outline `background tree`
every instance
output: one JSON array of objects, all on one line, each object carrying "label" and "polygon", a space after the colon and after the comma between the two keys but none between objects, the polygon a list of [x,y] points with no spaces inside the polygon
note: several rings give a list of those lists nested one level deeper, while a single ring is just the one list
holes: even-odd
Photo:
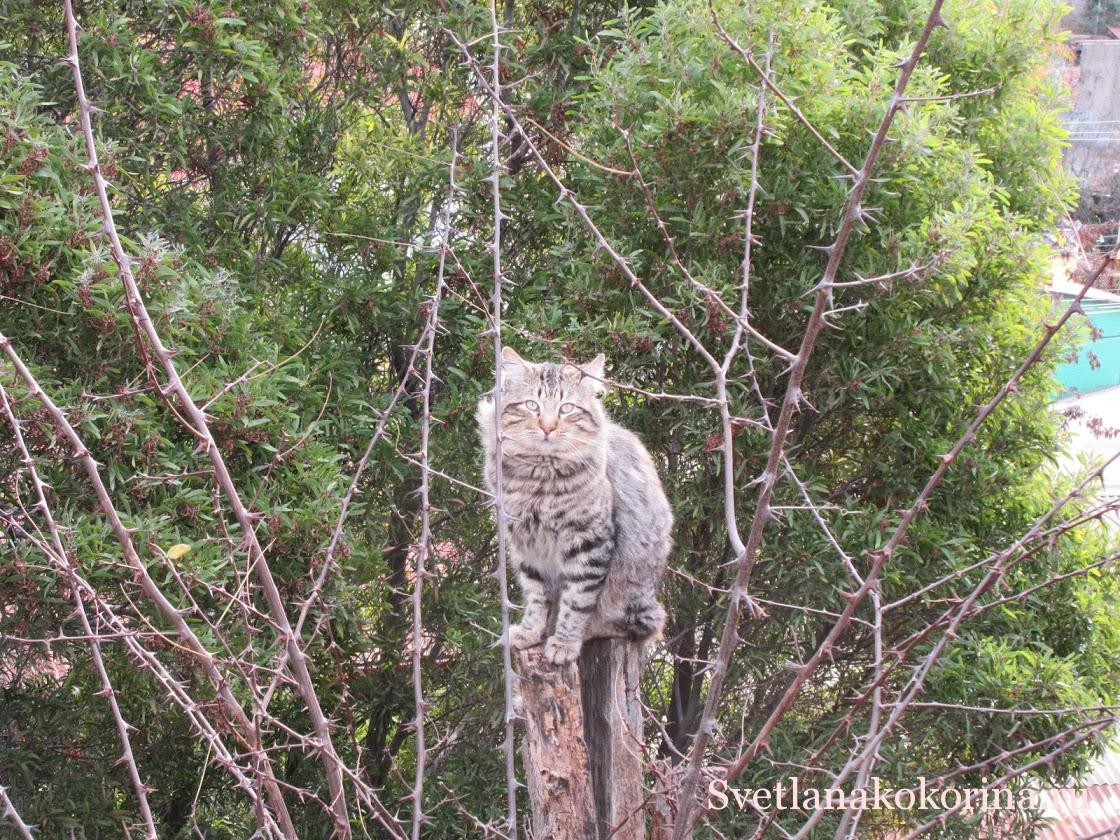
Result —
[{"label": "background tree", "polygon": [[[478,476],[472,405],[491,382],[489,101],[455,38],[486,63],[490,14],[477,4],[105,3],[79,6],[81,63],[118,224],[148,310],[225,458],[305,648],[347,777],[354,833],[396,834],[370,793],[408,830],[417,757],[410,650],[420,648],[426,731],[425,837],[473,837],[501,830],[503,773],[495,537]],[[679,521],[666,597],[672,623],[647,673],[650,757],[671,778],[699,728],[735,558],[725,525],[722,434],[709,367],[559,197],[541,162],[557,172],[647,289],[706,349],[722,358],[734,333],[744,246],[743,212],[755,190],[749,309],[754,330],[729,372],[736,506],[748,518],[790,361],[801,335],[850,184],[844,163],[859,164],[928,7],[910,2],[716,3],[719,25],[770,72],[797,114],[721,36],[706,3],[671,0],[658,5],[510,3],[500,8],[503,94],[526,132],[503,120],[504,337],[531,359],[611,356],[611,411],[657,454]],[[83,591],[160,836],[248,837],[261,818],[219,750],[260,779],[260,739],[301,836],[329,836],[328,785],[305,702],[282,670],[284,641],[268,611],[231,509],[165,385],[150,343],[139,337],[105,239],[80,137],[61,4],[11,0],[0,10],[0,329],[91,451],[147,570],[212,656],[255,726],[240,730],[170,621],[144,594],[70,445],[9,358],[0,375]],[[731,763],[779,702],[791,672],[823,639],[853,586],[832,539],[861,573],[975,413],[1034,347],[1050,305],[1040,291],[1050,269],[1043,237],[1073,198],[1061,167],[1060,94],[1045,69],[1056,42],[1057,7],[1025,2],[950,4],[913,77],[864,202],[870,212],[848,247],[833,306],[802,385],[807,402],[796,416],[750,593],[760,611],[742,623],[706,762]],[[925,679],[925,692],[881,747],[874,772],[896,786],[957,771],[956,787],[975,786],[1064,747],[1034,774],[1054,780],[1086,767],[1118,674],[1120,637],[1109,607],[1117,593],[1100,503],[1085,492],[1020,551]],[[879,611],[868,601],[739,781],[758,788],[812,766],[839,770],[871,727],[873,684],[889,702],[936,643],[941,619],[1075,482],[1054,467],[1062,436],[1050,414],[1052,354],[1031,369],[950,471],[883,571]],[[4,438],[0,580],[0,782],[43,836],[109,836],[142,820],[92,649],[76,622],[73,582],[52,559],[23,450]],[[418,640],[410,614],[420,533],[420,441],[425,389],[431,401],[431,535]],[[731,837],[759,826],[757,814],[727,810],[706,817]],[[917,812],[863,817],[861,837],[930,818]],[[974,819],[957,816],[936,830],[943,836],[975,837]],[[422,370],[439,288],[430,388]],[[147,651],[190,698],[176,704]],[[813,837],[837,834],[840,813],[818,822]],[[777,821],[794,832],[809,815],[791,812]],[[1035,815],[1026,814],[1010,831],[1030,837]],[[758,168],[750,151],[763,106]],[[191,713],[215,725],[208,741]]]}]

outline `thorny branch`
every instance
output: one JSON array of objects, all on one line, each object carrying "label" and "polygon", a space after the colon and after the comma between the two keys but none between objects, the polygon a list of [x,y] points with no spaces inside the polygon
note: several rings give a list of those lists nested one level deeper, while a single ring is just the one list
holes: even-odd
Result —
[{"label": "thorny branch", "polygon": [[185,618],[185,613],[169,600],[152,577],[135,548],[132,531],[125,526],[102,479],[96,462],[62,411],[42,389],[13,347],[9,338],[0,333],[0,347],[31,395],[43,405],[57,430],[70,444],[74,457],[81,463],[94,490],[102,513],[106,518],[144,593],[176,631],[178,636],[215,687],[223,706],[238,729],[238,733],[252,751],[275,817],[284,829],[283,836],[292,837],[295,832],[268,757],[255,737],[256,732],[244,710],[233,694],[215,658],[202,642]]},{"label": "thorny branch", "polygon": [[412,794],[414,805],[412,828],[412,840],[419,840],[424,817],[423,810],[423,791],[427,757],[425,734],[425,718],[427,705],[424,699],[422,680],[422,651],[424,632],[422,616],[422,594],[427,565],[432,549],[429,447],[430,443],[432,396],[435,339],[439,326],[439,309],[445,284],[444,277],[448,242],[451,231],[451,209],[456,193],[455,172],[458,156],[458,133],[453,129],[448,191],[441,219],[441,245],[435,290],[428,302],[430,324],[423,352],[425,359],[422,389],[420,458],[422,471],[420,488],[421,520],[421,533],[416,552],[412,598],[412,675],[414,691],[416,746],[416,759],[415,780]]},{"label": "thorny branch", "polygon": [[[218,732],[205,715],[203,705],[188,694],[184,682],[173,675],[148,648],[140,644],[140,640],[149,636],[161,639],[174,647],[174,638],[168,634],[135,630],[107,603],[87,581],[75,573],[72,578],[82,594],[94,605],[100,620],[112,628],[112,633],[98,633],[98,638],[105,640],[121,640],[138,665],[150,672],[162,687],[168,699],[183,712],[193,728],[208,746],[212,760],[228,771],[253,804],[259,825],[267,837],[281,837],[285,836],[260,799],[260,781],[249,779],[253,771],[243,767],[235,761],[235,754],[226,746]],[[53,547],[43,541],[36,535],[26,531],[19,523],[13,523],[17,532],[30,542],[62,572],[68,574],[72,567],[55,557]]]},{"label": "thorny branch", "polygon": [[[913,51],[900,65],[900,75],[891,99],[849,193],[849,202],[834,243],[824,250],[829,258],[822,280],[813,289],[817,298],[798,352],[793,358],[788,386],[777,421],[772,423],[771,454],[767,469],[759,478],[760,495],[745,552],[739,554],[737,579],[719,652],[709,667],[709,694],[690,761],[690,771],[678,799],[677,839],[688,836],[696,820],[688,813],[694,808],[696,783],[707,742],[713,732],[722,679],[737,639],[736,631],[739,604],[752,605],[746,587],[766,523],[773,514],[768,500],[778,479],[778,463],[786,464],[783,444],[793,414],[802,401],[799,387],[817,334],[824,325],[834,287],[854,285],[889,288],[892,280],[921,276],[932,265],[914,266],[891,274],[842,283],[836,279],[847,242],[857,222],[873,221],[861,207],[862,196],[895,115],[908,101],[903,93],[933,28],[943,25],[939,2],[933,6]],[[1080,298],[1104,268],[1103,264],[1057,324],[1047,326],[1046,334],[1019,369],[980,414],[939,466],[896,529],[891,543],[871,557],[871,570],[862,577],[834,537],[828,534],[858,588],[846,597],[847,605],[813,655],[796,669],[796,674],[757,736],[727,769],[727,778],[733,778],[765,746],[769,733],[792,706],[806,681],[824,658],[830,656],[835,642],[850,624],[861,621],[854,616],[856,607],[871,593],[874,612],[875,687],[870,691],[874,711],[865,741],[880,743],[886,731],[878,723],[883,706],[880,683],[885,674],[882,623],[885,610],[878,593],[878,576],[893,547],[903,540],[910,523],[925,506],[949,467],[1002,400],[1016,388],[1024,373],[1037,362],[1052,337],[1080,307]],[[651,293],[591,219],[588,210],[565,185],[525,132],[514,109],[498,97],[465,44],[445,30],[461,51],[479,83],[495,105],[499,104],[542,170],[559,190],[559,200],[568,202],[599,244],[655,311],[671,323],[699,355],[718,371],[720,366],[706,347]],[[750,55],[738,50],[761,74],[766,88],[779,95],[767,69],[763,71]],[[874,751],[860,753],[861,778],[867,778],[874,765]],[[634,173],[646,192],[647,204],[657,215],[635,161]],[[806,499],[821,525],[819,507]],[[673,261],[688,279],[688,272],[678,258]],[[744,330],[744,317],[736,318],[738,330]],[[668,246],[671,257],[676,255],[670,239]]]},{"label": "thorny branch", "polygon": [[[710,674],[708,693],[681,793],[677,800],[678,814],[673,840],[685,840],[692,828],[696,806],[696,791],[706,750],[714,729],[716,713],[732,652],[738,641],[738,622],[742,603],[749,603],[748,584],[762,544],[764,531],[772,516],[770,501],[780,474],[781,461],[794,413],[803,403],[801,386],[817,337],[825,324],[825,315],[832,301],[831,285],[836,279],[851,236],[857,223],[865,218],[862,200],[907,85],[934,28],[943,24],[941,13],[942,0],[935,0],[911,54],[901,65],[894,91],[849,193],[848,200],[836,238],[825,250],[828,259],[796,357],[790,367],[785,395],[773,431],[766,467],[757,480],[759,487],[755,510],[744,549],[736,555],[737,570],[723,631]],[[822,646],[798,672],[787,694],[790,706],[800,687],[816,667],[827,650]],[[785,711],[780,704],[740,760],[744,764],[751,759]],[[844,612],[854,611],[854,600]]]},{"label": "thorny branch", "polygon": [[[511,840],[517,840],[517,787],[514,734],[515,713],[514,696],[516,677],[513,670],[510,634],[510,606],[508,583],[506,537],[506,512],[503,505],[503,439],[500,422],[495,422],[494,459],[494,506],[497,535],[497,564],[496,573],[499,589],[501,624],[500,644],[503,670],[504,714],[504,736],[502,747],[505,760],[507,810],[506,831]],[[495,385],[492,394],[495,418],[501,418],[503,349],[501,332],[503,298],[502,235],[503,222],[506,218],[502,211],[501,194],[502,157],[500,125],[503,106],[501,90],[501,54],[502,48],[496,0],[489,0],[492,45],[490,134],[492,217],[492,236],[491,245],[493,290],[491,301],[491,328],[493,344]]]},{"label": "thorny branch", "polygon": [[[198,440],[201,448],[211,461],[215,480],[233,511],[248,549],[252,565],[285,648],[289,666],[313,723],[319,742],[317,746],[326,769],[337,836],[347,840],[351,835],[346,795],[343,784],[342,762],[334,748],[329,725],[320,705],[309,670],[307,657],[289,622],[284,602],[256,534],[254,521],[241,499],[203,412],[193,400],[181,379],[172,358],[148,314],[131,269],[131,263],[117,233],[106,183],[100,167],[91,118],[91,105],[86,95],[79,58],[77,26],[71,0],[63,0],[70,51],[67,61],[72,70],[81,126],[88,156],[87,168],[93,180],[100,204],[104,226],[126,295],[130,316],[137,330],[140,349],[146,354],[144,339],[155,352],[169,384],[158,390],[171,411],[178,416],[180,410],[185,414],[184,425]],[[178,400],[178,407],[171,398],[173,394]]]},{"label": "thorny branch", "polygon": [[[425,322],[351,477],[324,555],[300,595],[293,625],[255,530],[255,500],[242,500],[208,425],[207,410],[218,398],[278,365],[257,362],[204,403],[193,400],[173,359],[148,313],[116,227],[98,153],[78,55],[78,29],[70,0],[63,0],[80,127],[106,236],[125,291],[125,301],[147,384],[128,383],[127,393],[154,390],[209,460],[209,468],[164,476],[139,474],[128,481],[176,482],[191,474],[210,477],[218,532],[237,581],[228,588],[183,574],[167,556],[153,558],[179,590],[170,597],[157,583],[107,489],[96,462],[62,409],[42,389],[7,337],[0,335],[0,346],[29,395],[39,402],[86,475],[135,581],[168,631],[130,599],[137,589],[121,588],[127,607],[115,606],[85,578],[66,547],[31,450],[23,438],[16,397],[0,385],[0,406],[35,498],[22,517],[0,511],[4,527],[32,545],[67,588],[81,632],[13,643],[80,642],[88,645],[148,839],[158,836],[147,793],[102,651],[105,644],[120,643],[136,667],[147,671],[208,747],[208,754],[246,794],[262,837],[296,837],[287,802],[312,802],[330,810],[336,837],[351,837],[353,819],[364,825],[364,805],[392,838],[407,837],[405,821],[388,811],[359,768],[346,767],[332,741],[332,722],[320,706],[308,666],[308,646],[330,629],[322,593],[334,568],[351,508],[397,407],[405,398],[419,400],[419,450],[392,442],[397,457],[419,468],[419,530],[409,535],[412,701],[414,762],[411,784],[411,840],[420,840],[432,813],[424,802],[443,749],[461,735],[432,716],[424,682],[426,584],[440,555],[439,515],[432,505],[433,481],[444,480],[495,506],[504,708],[505,823],[501,831],[470,813],[437,778],[436,783],[471,826],[488,836],[517,839],[514,676],[509,641],[510,609],[500,468],[493,496],[431,463],[431,445],[440,424],[432,405],[440,378],[435,349],[446,294],[484,317],[495,357],[495,413],[500,416],[503,327],[504,261],[503,150],[516,143],[519,162],[533,161],[653,313],[664,319],[712,372],[714,397],[644,389],[626,382],[611,383],[651,400],[713,408],[719,415],[728,576],[705,581],[681,568],[674,572],[709,592],[711,614],[727,604],[714,653],[692,657],[706,690],[692,742],[668,750],[682,764],[675,775],[659,772],[659,791],[668,791],[676,811],[673,840],[686,840],[708,813],[698,794],[705,772],[732,781],[757,759],[796,768],[799,775],[826,774],[831,785],[865,786],[904,714],[924,710],[1012,716],[1100,715],[1061,732],[946,773],[940,781],[997,766],[1005,773],[987,786],[1002,786],[1103,733],[1118,720],[1115,707],[1012,708],[919,701],[925,682],[966,621],[985,611],[1119,562],[1115,553],[1006,594],[998,590],[1011,569],[1042,552],[1062,536],[1117,510],[1118,499],[1085,507],[1063,520],[1058,517],[1120,454],[1092,470],[1007,547],[886,603],[880,591],[881,574],[953,465],[1071,317],[1112,258],[1106,258],[997,393],[976,414],[877,551],[849,553],[829,518],[838,509],[817,500],[786,448],[795,417],[807,403],[801,389],[819,335],[833,313],[834,289],[867,289],[889,294],[893,281],[918,279],[937,267],[942,257],[876,276],[838,280],[850,238],[860,223],[874,224],[863,203],[896,114],[908,104],[986,95],[991,89],[939,98],[904,95],[933,29],[944,23],[936,0],[898,78],[865,157],[858,169],[833,146],[782,88],[771,67],[774,43],[763,61],[728,34],[709,3],[716,35],[757,74],[759,83],[743,223],[743,252],[737,304],[730,304],[695,276],[658,209],[656,185],[642,171],[630,130],[617,124],[631,162],[629,172],[603,165],[518,110],[508,99],[519,82],[503,81],[503,34],[510,33],[512,6],[489,2],[489,32],[473,43],[441,30],[461,53],[484,99],[488,99],[492,285],[487,301],[452,247],[452,217],[459,208],[458,135],[453,130],[446,199],[430,221],[440,238],[437,245],[359,237],[439,253],[435,285],[422,310]],[[804,292],[814,303],[795,353],[767,337],[752,321],[749,303],[756,210],[767,118],[774,107],[785,107],[851,179],[847,202],[820,281]],[[543,135],[589,166],[629,180],[641,194],[666,253],[687,288],[728,315],[734,330],[707,344],[636,272],[566,183],[562,168],[531,139]],[[768,617],[763,607],[829,620],[789,679],[775,678],[765,716],[750,738],[721,739],[717,721],[731,698],[725,681],[741,642],[739,629],[744,609],[758,622]],[[795,511],[812,516],[850,585],[841,611],[762,598],[749,590],[768,524]],[[805,703],[809,681],[846,654],[837,643],[851,628],[859,629],[858,690],[835,728],[794,764],[765,757],[769,736],[797,703]],[[746,424],[769,436],[765,469],[747,486],[758,487],[753,515],[745,537],[739,523],[735,433]],[[321,759],[330,801],[277,777],[275,754],[294,747]],[[281,643],[281,653],[261,663],[251,643],[236,652],[222,633],[235,609],[249,638],[267,626]],[[769,403],[758,383],[752,346],[788,364],[781,405]],[[281,685],[296,688],[315,733],[304,735],[268,712]],[[936,592],[936,612],[922,629],[900,640],[885,633],[896,613]],[[205,676],[217,703],[200,702],[157,654],[164,646]],[[817,810],[795,833],[758,808],[758,838],[770,831],[805,839],[825,814]],[[755,417],[733,415],[728,384],[748,381],[757,402]],[[835,840],[858,836],[861,812],[851,807],[839,817]],[[4,816],[24,839],[33,836],[0,786]],[[804,504],[773,504],[776,488],[787,479]],[[471,285],[464,295],[445,282],[449,258]],[[952,808],[913,828],[909,839],[929,832],[959,811]],[[491,66],[478,62],[471,49],[488,40]],[[846,737],[852,744],[839,761],[825,758]],[[201,608],[203,595],[224,605],[216,615]],[[251,602],[254,576],[266,606]],[[726,750],[718,771],[704,766]],[[499,427],[494,447],[500,465],[502,441]],[[243,567],[232,561],[243,550],[249,555]]]},{"label": "thorny branch", "polygon": [[125,721],[103,660],[101,638],[95,633],[86,610],[75,570],[69,562],[60,531],[46,496],[45,486],[37,471],[35,461],[25,443],[19,421],[14,412],[6,390],[0,382],[0,406],[11,429],[17,449],[22,456],[23,465],[31,480],[35,496],[35,504],[46,524],[56,559],[65,567],[72,598],[82,629],[88,640],[90,651],[102,688],[100,693],[105,697],[115,724],[122,749],[122,761],[127,766],[132,787],[136,796],[149,840],[158,837],[147,796],[147,791],[133,753],[129,731],[134,728]]},{"label": "thorny branch", "polygon": [[32,827],[24,822],[16,808],[7,794],[7,790],[4,786],[0,785],[0,803],[3,807],[2,815],[13,827],[23,840],[33,840],[33,836],[31,832]]}]

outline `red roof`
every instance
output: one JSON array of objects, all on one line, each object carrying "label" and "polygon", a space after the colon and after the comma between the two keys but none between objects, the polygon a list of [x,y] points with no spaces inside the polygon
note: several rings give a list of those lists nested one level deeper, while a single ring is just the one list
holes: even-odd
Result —
[{"label": "red roof", "polygon": [[1120,785],[1092,785],[1080,790],[1069,788],[1044,791],[1048,814],[1055,821],[1039,833],[1039,840],[1086,840],[1093,838],[1120,838]]},{"label": "red roof", "polygon": [[1038,834],[1039,840],[1088,840],[1092,838],[1120,838],[1120,752],[1112,751],[1104,755],[1095,763],[1082,788],[1047,789],[1042,792],[1042,800],[1047,814],[1055,821]]}]

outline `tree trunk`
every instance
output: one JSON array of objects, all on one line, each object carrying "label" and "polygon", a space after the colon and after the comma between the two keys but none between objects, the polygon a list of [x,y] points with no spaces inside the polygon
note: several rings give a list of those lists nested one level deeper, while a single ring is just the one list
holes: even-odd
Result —
[{"label": "tree trunk", "polygon": [[533,816],[533,835],[542,840],[639,840],[645,837],[644,791],[642,781],[644,755],[641,708],[638,698],[638,682],[641,668],[639,644],[617,638],[585,641],[579,663],[557,668],[544,661],[540,647],[518,653],[521,693],[526,722],[523,755]]}]

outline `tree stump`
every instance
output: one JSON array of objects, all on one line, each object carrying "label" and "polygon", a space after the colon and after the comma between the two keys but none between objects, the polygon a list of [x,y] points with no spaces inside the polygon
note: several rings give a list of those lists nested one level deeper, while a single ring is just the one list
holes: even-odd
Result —
[{"label": "tree stump", "polygon": [[523,756],[533,817],[533,834],[541,840],[640,840],[645,837],[642,718],[638,694],[641,660],[640,646],[626,639],[596,639],[584,643],[579,663],[557,668],[543,660],[541,647],[519,652],[518,659],[526,729],[523,744]]}]

